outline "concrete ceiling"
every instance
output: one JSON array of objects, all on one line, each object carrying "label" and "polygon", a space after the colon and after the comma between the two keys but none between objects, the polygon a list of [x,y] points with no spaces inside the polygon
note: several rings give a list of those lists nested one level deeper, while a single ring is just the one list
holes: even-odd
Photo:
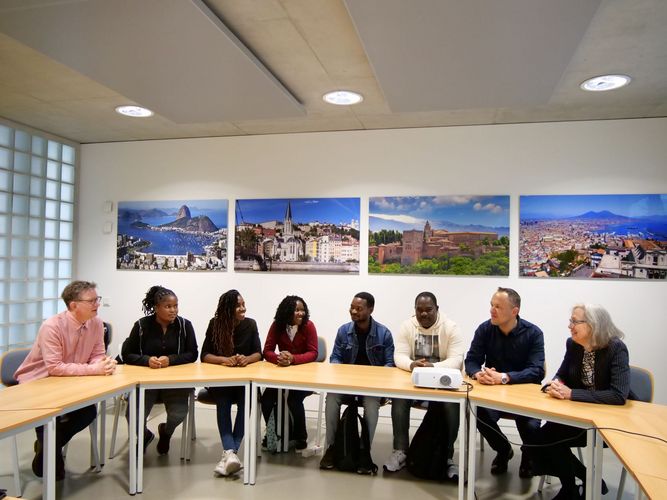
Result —
[{"label": "concrete ceiling", "polygon": [[[81,143],[196,137],[483,124],[654,117],[667,115],[667,0],[655,0],[289,0],[0,0],[0,116]],[[634,82],[624,89],[600,93],[581,92],[578,85],[588,77],[609,73],[631,74]],[[322,93],[342,87],[363,93],[363,103],[344,109],[323,103]],[[156,114],[151,118],[133,119],[115,114],[115,106],[134,103],[151,108]]]}]

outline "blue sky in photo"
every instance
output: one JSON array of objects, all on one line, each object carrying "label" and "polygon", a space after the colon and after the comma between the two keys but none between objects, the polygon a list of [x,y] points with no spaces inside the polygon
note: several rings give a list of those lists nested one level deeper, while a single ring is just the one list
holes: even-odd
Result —
[{"label": "blue sky in photo", "polygon": [[358,222],[360,217],[360,198],[296,198],[284,199],[253,199],[237,200],[235,210],[236,224],[244,223],[258,223],[277,220],[281,222],[284,218],[288,201],[291,203],[292,219],[294,223],[305,223],[318,221],[322,223],[329,223],[333,224],[348,223],[353,219]]},{"label": "blue sky in photo", "polygon": [[156,209],[164,211],[170,214],[176,214],[182,205],[186,205],[190,210],[192,217],[203,215],[207,216],[220,228],[227,228],[228,200],[219,200],[182,200],[160,201],[122,201],[118,202],[118,210],[147,210]]},{"label": "blue sky in photo", "polygon": [[528,218],[545,217],[549,218],[572,217],[580,215],[590,211],[598,212],[606,210],[615,214],[630,217],[640,217],[652,215],[665,215],[667,211],[667,194],[626,194],[622,195],[554,195],[520,196],[520,215],[521,219]]},{"label": "blue sky in photo", "polygon": [[462,225],[481,225],[491,227],[509,227],[509,196],[409,196],[407,197],[372,197],[369,201],[369,217],[413,226],[421,229],[427,220],[437,229],[439,221],[447,221]]}]

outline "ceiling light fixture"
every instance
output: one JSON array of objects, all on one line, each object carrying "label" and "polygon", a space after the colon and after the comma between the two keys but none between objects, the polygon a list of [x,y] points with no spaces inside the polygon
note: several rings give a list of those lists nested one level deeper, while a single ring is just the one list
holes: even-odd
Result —
[{"label": "ceiling light fixture", "polygon": [[363,101],[363,96],[357,92],[346,90],[335,90],[327,93],[323,95],[323,99],[326,103],[343,106],[355,105]]},{"label": "ceiling light fixture", "polygon": [[617,89],[627,85],[631,82],[631,77],[626,75],[618,74],[612,75],[602,75],[591,78],[581,83],[580,88],[587,91],[591,91],[595,92],[600,91],[605,91]]},{"label": "ceiling light fixture", "polygon": [[126,116],[139,118],[142,117],[151,117],[154,113],[150,109],[139,106],[133,105],[123,105],[115,108],[115,111],[120,114]]}]

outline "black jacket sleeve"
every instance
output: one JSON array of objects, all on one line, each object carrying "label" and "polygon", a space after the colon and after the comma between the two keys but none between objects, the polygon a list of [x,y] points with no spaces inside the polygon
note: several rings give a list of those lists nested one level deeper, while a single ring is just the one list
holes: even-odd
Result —
[{"label": "black jacket sleeve", "polygon": [[[180,354],[169,354],[169,365],[177,365],[196,362],[198,355],[198,348],[195,333],[192,325],[190,321],[186,319],[178,317],[176,321],[182,322],[179,326],[179,334],[183,343]],[[180,331],[180,327],[182,324],[184,331]]]},{"label": "black jacket sleeve", "polygon": [[140,354],[141,352],[141,347],[140,343],[141,341],[139,320],[134,323],[134,324],[129,336],[124,340],[121,351],[124,364],[144,366],[149,366],[149,356]]}]

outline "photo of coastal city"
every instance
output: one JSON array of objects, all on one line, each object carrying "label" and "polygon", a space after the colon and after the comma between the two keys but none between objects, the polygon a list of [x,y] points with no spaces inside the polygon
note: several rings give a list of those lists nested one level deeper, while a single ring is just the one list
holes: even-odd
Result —
[{"label": "photo of coastal city", "polygon": [[234,269],[238,271],[359,273],[359,232],[360,198],[295,198],[290,199],[249,199],[236,201],[236,221]]},{"label": "photo of coastal city", "polygon": [[191,201],[152,201],[118,202],[117,269],[140,270],[225,271],[227,267],[227,238],[228,200],[193,200]]},{"label": "photo of coastal city", "polygon": [[548,195],[520,197],[520,225],[519,262],[520,276],[542,277],[643,279],[667,279],[667,194],[646,194],[642,195]]},{"label": "photo of coastal city", "polygon": [[369,252],[368,259],[369,273],[507,276],[509,272],[509,196],[476,196],[461,195],[449,196],[372,197],[369,201]]}]

